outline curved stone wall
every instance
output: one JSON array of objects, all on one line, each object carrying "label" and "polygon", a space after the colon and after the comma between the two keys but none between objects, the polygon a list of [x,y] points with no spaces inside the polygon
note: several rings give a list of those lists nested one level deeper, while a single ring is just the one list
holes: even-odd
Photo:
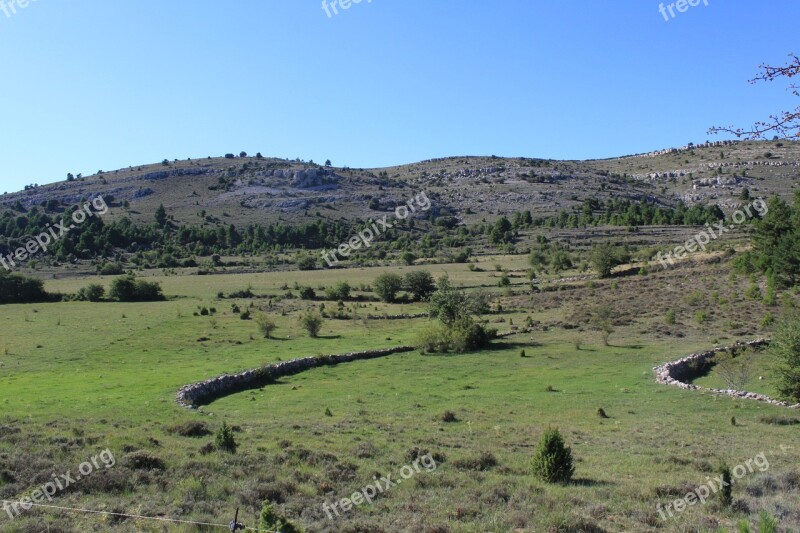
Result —
[{"label": "curved stone wall", "polygon": [[656,376],[656,381],[662,384],[673,386],[689,390],[702,390],[743,399],[757,400],[779,406],[795,408],[800,408],[800,403],[793,405],[787,402],[776,400],[765,395],[744,391],[707,388],[687,383],[687,381],[697,376],[708,366],[715,355],[721,352],[736,348],[745,347],[757,348],[769,345],[769,340],[759,339],[751,342],[737,343],[730,347],[717,348],[713,350],[692,354],[681,359],[663,364],[653,369]]},{"label": "curved stone wall", "polygon": [[382,357],[397,353],[412,351],[416,348],[409,346],[402,346],[391,348],[364,351],[338,355],[332,355],[309,357],[275,363],[261,368],[248,370],[234,375],[224,375],[201,382],[184,386],[177,392],[176,401],[181,405],[192,408],[209,403],[216,399],[238,392],[266,385],[281,377],[297,374],[315,367],[335,365],[341,363]]}]

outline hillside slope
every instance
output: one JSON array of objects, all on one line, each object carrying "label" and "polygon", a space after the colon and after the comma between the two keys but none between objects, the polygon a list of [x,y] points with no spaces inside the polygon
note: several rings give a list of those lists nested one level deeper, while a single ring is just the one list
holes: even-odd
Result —
[{"label": "hillside slope", "polygon": [[82,199],[102,194],[112,204],[111,217],[127,216],[138,222],[150,222],[157,207],[163,203],[178,224],[241,224],[281,221],[293,223],[324,219],[330,220],[364,218],[408,199],[413,194],[424,190],[434,201],[432,215],[452,215],[468,223],[530,209],[536,216],[552,215],[580,204],[586,198],[622,198],[670,206],[681,200],[687,203],[717,204],[726,209],[735,206],[743,189],[748,188],[755,197],[776,194],[788,197],[800,177],[800,142],[764,141],[691,146],[605,160],[565,161],[522,158],[479,157],[453,157],[379,169],[357,169],[320,166],[311,162],[257,157],[225,157],[165,162],[116,170],[0,195],[0,208],[32,207],[54,199],[69,207]]}]

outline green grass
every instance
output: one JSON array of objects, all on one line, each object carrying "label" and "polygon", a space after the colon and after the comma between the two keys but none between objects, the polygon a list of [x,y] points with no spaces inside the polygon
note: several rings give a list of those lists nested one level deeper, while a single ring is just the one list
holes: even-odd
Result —
[{"label": "green grass", "polygon": [[[730,527],[743,516],[709,506],[691,508],[669,523],[660,523],[655,506],[675,499],[686,484],[702,484],[720,459],[734,466],[764,451],[771,469],[742,481],[760,487],[770,481],[782,489],[755,497],[736,486],[734,494],[756,506],[790,506],[798,491],[785,485],[800,458],[800,449],[781,449],[796,442],[797,427],[760,423],[760,417],[794,415],[778,407],[657,385],[651,376],[654,365],[713,345],[712,339],[689,320],[689,311],[679,312],[687,337],[662,339],[647,331],[648,320],[662,325],[665,309],[681,304],[665,296],[665,308],[637,287],[648,279],[621,279],[613,295],[633,305],[627,295],[641,293],[651,306],[642,321],[619,326],[605,348],[595,332],[551,327],[501,340],[491,350],[467,355],[423,356],[420,351],[312,370],[257,389],[224,397],[198,410],[181,409],[173,400],[180,385],[280,360],[412,343],[423,320],[327,320],[320,339],[308,339],[297,326],[297,313],[309,303],[296,300],[274,301],[272,313],[278,324],[275,341],[261,338],[253,321],[243,321],[230,310],[231,300],[216,300],[216,293],[253,287],[254,292],[280,294],[279,286],[299,278],[297,273],[158,277],[171,301],[145,304],[69,303],[0,306],[0,425],[18,429],[20,433],[0,433],[0,492],[14,498],[35,487],[43,472],[66,471],[108,446],[120,461],[111,471],[129,481],[124,490],[106,490],[92,482],[58,498],[57,504],[226,523],[239,505],[247,525],[252,525],[264,499],[273,497],[288,516],[315,531],[427,531],[446,526],[453,532],[560,531],[578,531],[593,524],[607,531],[688,531],[712,516]],[[371,505],[359,507],[334,524],[325,519],[321,504],[352,495],[379,475],[397,474],[415,446],[445,458],[434,472],[421,472]],[[549,426],[559,426],[576,459],[576,485],[547,487],[529,475],[530,458],[539,436]],[[526,315],[550,324],[574,312],[566,296],[581,300],[582,294],[523,295],[503,297],[505,313],[487,317],[500,329],[523,324]],[[43,530],[48,523],[77,530],[162,531],[154,526],[130,522],[114,524],[93,516],[34,511],[12,522],[0,515],[0,530]],[[238,454],[199,453],[213,437],[195,439],[176,436],[167,429],[185,421],[204,421],[214,430],[224,421],[237,428]],[[370,282],[383,268],[301,274],[303,285]],[[166,460],[166,472],[135,472],[124,463],[125,454],[139,449]],[[445,269],[458,284],[480,284],[495,272],[472,273],[463,264],[429,267],[435,274]],[[416,312],[425,306],[365,302],[358,314]],[[48,290],[72,291],[91,282],[85,278],[47,281]],[[487,452],[496,458],[498,465],[485,471],[470,470],[469,463]],[[200,305],[217,307],[215,317],[193,316]],[[441,422],[444,411],[455,412],[458,422]],[[518,266],[525,259],[513,255],[505,263]],[[16,482],[4,481],[3,471],[15,472]],[[170,531],[195,531],[178,525]],[[243,310],[251,302],[235,300]],[[600,407],[610,418],[598,417]]]},{"label": "green grass", "polygon": [[[751,378],[743,389],[748,391],[767,395],[778,399],[778,392],[775,387],[774,373],[777,361],[766,352],[760,352],[758,356],[754,358],[751,373]],[[707,375],[692,381],[693,384],[700,386],[709,388],[726,389],[730,388],[729,386],[716,371],[712,368],[711,372]]]}]

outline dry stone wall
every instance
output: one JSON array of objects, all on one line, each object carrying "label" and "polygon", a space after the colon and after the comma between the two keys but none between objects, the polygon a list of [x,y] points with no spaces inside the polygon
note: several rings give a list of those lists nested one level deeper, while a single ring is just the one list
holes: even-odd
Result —
[{"label": "dry stone wall", "polygon": [[689,355],[676,361],[669,362],[654,368],[656,382],[689,390],[701,390],[730,396],[738,398],[755,400],[764,402],[774,405],[795,408],[800,408],[800,403],[794,405],[771,398],[765,395],[750,392],[727,389],[718,389],[701,387],[686,382],[697,376],[709,365],[716,354],[733,349],[745,347],[758,348],[768,345],[770,341],[763,339],[759,339],[750,342],[738,343],[730,347],[724,347]]},{"label": "dry stone wall", "polygon": [[209,403],[216,399],[238,392],[266,385],[281,377],[297,374],[312,368],[387,356],[392,354],[411,351],[416,348],[409,346],[398,347],[349,353],[340,355],[330,355],[310,357],[275,363],[261,368],[248,370],[234,375],[224,375],[201,382],[184,386],[177,392],[176,401],[181,405],[192,408]]}]

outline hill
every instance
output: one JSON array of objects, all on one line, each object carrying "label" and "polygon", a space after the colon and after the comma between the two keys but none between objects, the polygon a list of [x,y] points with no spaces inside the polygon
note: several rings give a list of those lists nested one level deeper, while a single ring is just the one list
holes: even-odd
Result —
[{"label": "hill", "polygon": [[202,226],[262,224],[277,222],[295,223],[366,218],[402,202],[415,192],[425,191],[434,201],[432,216],[452,216],[468,224],[529,209],[536,216],[549,216],[580,206],[585,199],[625,199],[672,207],[679,201],[733,208],[746,187],[754,197],[778,194],[788,198],[800,174],[800,142],[781,141],[745,142],[724,141],[604,160],[564,161],[541,159],[462,156],[431,160],[393,167],[369,169],[323,166],[310,162],[261,157],[233,156],[169,161],[108,171],[42,186],[28,186],[26,190],[0,195],[0,209],[29,208],[54,200],[65,206],[75,205],[85,198],[101,195],[111,202],[111,218],[128,217],[137,222],[152,222],[153,214],[161,203],[177,224]]}]

